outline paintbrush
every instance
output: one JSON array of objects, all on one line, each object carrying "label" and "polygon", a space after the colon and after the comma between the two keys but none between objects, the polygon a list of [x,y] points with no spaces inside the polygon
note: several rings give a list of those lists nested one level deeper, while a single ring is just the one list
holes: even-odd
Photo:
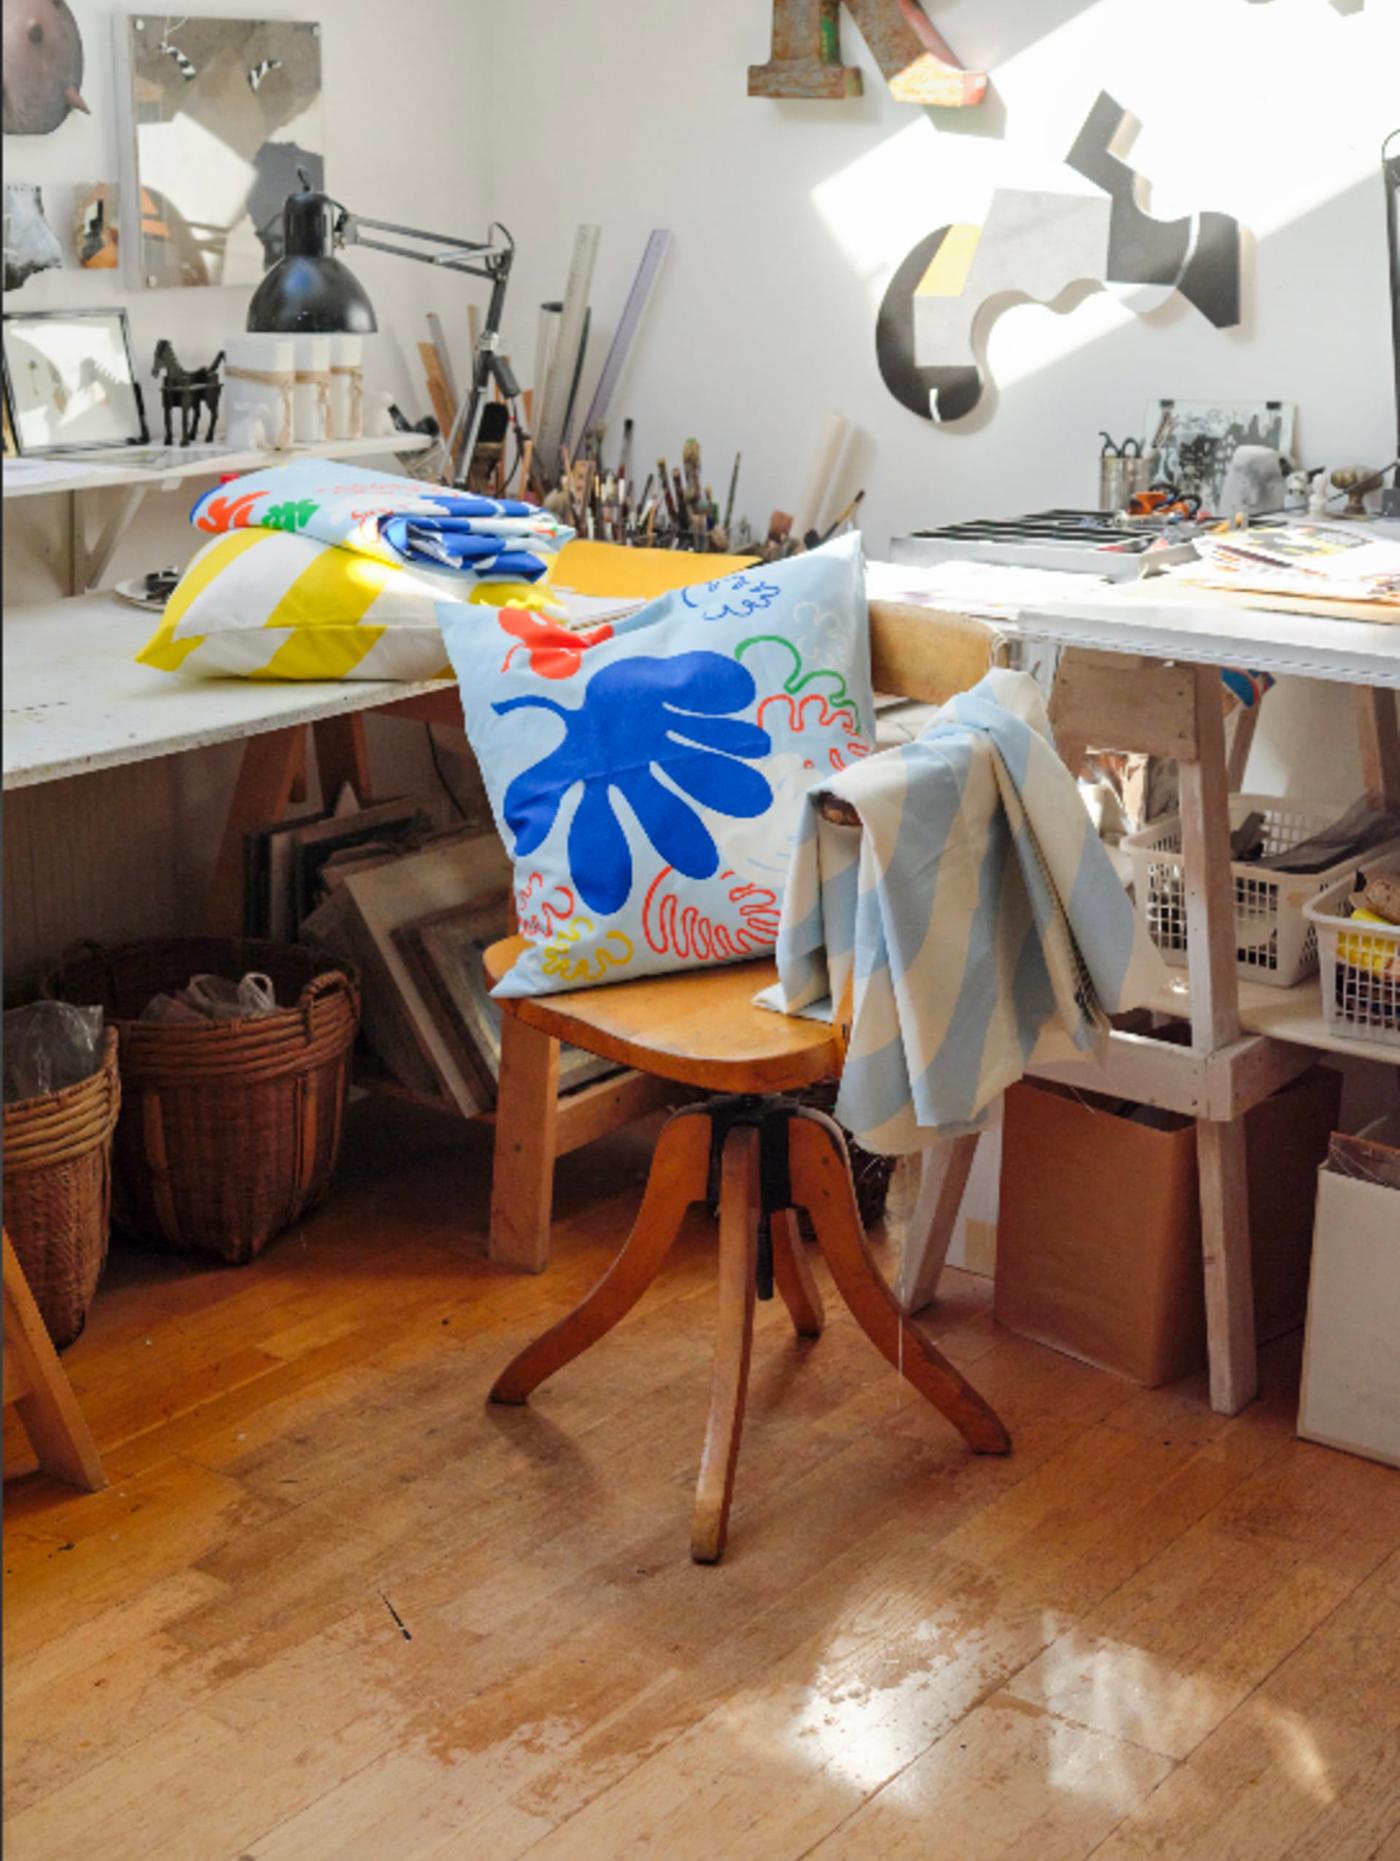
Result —
[{"label": "paintbrush", "polygon": [[723,527],[728,534],[731,526],[741,459],[741,454],[737,452],[732,470],[723,520]]},{"label": "paintbrush", "polygon": [[818,547],[832,538],[848,523],[853,519],[865,495],[863,488],[853,498],[825,531],[819,534],[815,529],[809,530],[803,540],[804,546],[809,550]]},{"label": "paintbrush", "polygon": [[692,505],[699,503],[701,495],[700,460],[700,446],[698,440],[690,438],[683,442],[683,457],[687,502]]},{"label": "paintbrush", "polygon": [[672,484],[676,505],[678,523],[683,527],[689,527],[689,504],[683,484],[680,468],[672,468]]},{"label": "paintbrush", "polygon": [[663,501],[672,525],[676,522],[678,513],[672,492],[667,464],[664,455],[657,460],[657,472]]}]

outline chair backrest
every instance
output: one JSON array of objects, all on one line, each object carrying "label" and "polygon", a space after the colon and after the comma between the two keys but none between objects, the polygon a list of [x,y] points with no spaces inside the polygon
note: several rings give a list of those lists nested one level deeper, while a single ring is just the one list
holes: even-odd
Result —
[{"label": "chair backrest", "polygon": [[876,692],[939,705],[976,684],[992,666],[1006,662],[1006,642],[990,623],[970,617],[947,614],[914,604],[874,600],[869,603],[873,684]]}]

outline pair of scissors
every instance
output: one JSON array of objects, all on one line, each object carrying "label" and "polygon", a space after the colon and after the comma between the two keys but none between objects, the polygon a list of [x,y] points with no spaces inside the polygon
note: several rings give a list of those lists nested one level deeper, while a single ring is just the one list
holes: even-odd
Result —
[{"label": "pair of scissors", "polygon": [[1142,442],[1134,438],[1125,439],[1121,444],[1116,444],[1106,431],[1101,430],[1101,437],[1104,442],[1100,456],[1112,456],[1137,459],[1142,457]]}]

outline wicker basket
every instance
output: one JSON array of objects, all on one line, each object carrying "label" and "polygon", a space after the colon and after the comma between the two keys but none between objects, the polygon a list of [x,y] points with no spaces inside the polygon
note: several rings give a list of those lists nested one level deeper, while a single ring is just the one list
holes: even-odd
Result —
[{"label": "wicker basket", "polygon": [[[346,966],[304,948],[251,940],[188,938],[144,941],[109,950],[90,944],[75,946],[46,985],[46,993],[71,1002],[101,1005],[120,1033],[124,1107],[116,1132],[113,1219],[118,1228],[144,1242],[245,1263],[324,1195],[338,1158],[360,1003],[357,977]],[[297,1004],[266,1017],[198,1026],[137,1019],[153,995],[180,990],[196,972],[238,977],[251,970],[269,974],[279,999]]]},{"label": "wicker basket", "polygon": [[120,1102],[117,1031],[107,1028],[101,1067],[87,1079],[54,1093],[6,1104],[3,1111],[5,1224],[39,1310],[56,1348],[63,1349],[79,1337],[106,1257],[112,1197],[112,1143]]}]

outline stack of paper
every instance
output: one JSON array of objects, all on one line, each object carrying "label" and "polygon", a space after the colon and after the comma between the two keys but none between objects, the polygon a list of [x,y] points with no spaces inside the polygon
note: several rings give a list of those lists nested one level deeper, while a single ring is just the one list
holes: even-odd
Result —
[{"label": "stack of paper", "polygon": [[1400,606],[1400,543],[1351,526],[1301,524],[1277,529],[1232,531],[1195,538],[1200,561],[1177,570],[1177,577],[1194,584],[1274,595],[1351,602],[1376,602]]}]

